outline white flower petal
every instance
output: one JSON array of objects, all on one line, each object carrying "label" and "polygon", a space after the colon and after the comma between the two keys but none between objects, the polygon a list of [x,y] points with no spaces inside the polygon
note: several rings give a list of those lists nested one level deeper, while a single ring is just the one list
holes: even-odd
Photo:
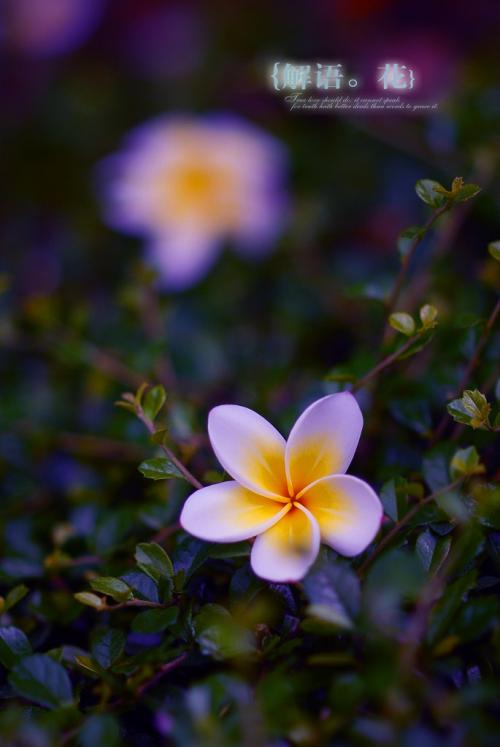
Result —
[{"label": "white flower petal", "polygon": [[363,424],[363,418],[360,408],[353,395],[348,392],[344,392],[324,397],[310,405],[297,420],[291,431],[286,448],[286,473],[290,486],[296,495],[314,481],[332,474],[344,473],[349,466],[358,444]]},{"label": "white flower petal", "polygon": [[252,548],[251,559],[252,568],[257,575],[267,580],[275,582],[288,582],[297,581],[303,578],[317,557],[320,543],[320,531],[317,523],[309,511],[302,506],[296,505],[268,530],[258,536]]},{"label": "white flower petal", "polygon": [[187,532],[203,540],[217,542],[235,542],[253,537],[269,528],[289,510],[289,504],[284,506],[263,496],[255,494],[233,481],[228,481],[203,488],[192,494],[185,503],[180,516],[180,523]]},{"label": "white flower petal", "polygon": [[238,482],[254,492],[286,502],[288,494],[285,472],[285,440],[271,424],[255,412],[245,407],[234,405],[221,405],[211,410],[208,421],[208,432],[213,449],[219,461],[226,471]]},{"label": "white flower petal", "polygon": [[350,557],[362,553],[372,541],[379,530],[383,514],[382,505],[377,495],[367,483],[351,475],[333,475],[319,480],[308,487],[301,496],[301,501],[314,516],[320,528],[322,541],[328,544],[340,554]]}]

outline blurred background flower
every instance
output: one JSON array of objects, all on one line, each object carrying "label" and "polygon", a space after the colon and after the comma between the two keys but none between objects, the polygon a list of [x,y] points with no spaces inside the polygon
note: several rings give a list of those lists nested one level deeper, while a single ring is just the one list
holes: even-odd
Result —
[{"label": "blurred background flower", "polygon": [[238,250],[249,255],[259,255],[269,249],[284,225],[287,201],[284,189],[285,155],[284,148],[278,141],[249,123],[228,115],[211,115],[200,118],[167,117],[147,123],[129,135],[121,152],[109,158],[102,164],[101,173],[104,183],[105,214],[109,224],[118,229],[146,237],[149,261],[157,268],[163,285],[178,289],[192,285],[206,273],[226,239],[231,239]]},{"label": "blurred background flower", "polygon": [[100,20],[106,0],[34,0],[3,0],[2,20],[4,43],[12,50],[36,57],[54,56],[66,53],[76,48],[86,40],[94,30]]}]

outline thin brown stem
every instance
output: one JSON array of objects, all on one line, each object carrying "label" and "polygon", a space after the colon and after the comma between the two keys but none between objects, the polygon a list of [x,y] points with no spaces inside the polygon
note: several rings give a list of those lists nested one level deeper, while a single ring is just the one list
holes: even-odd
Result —
[{"label": "thin brown stem", "polygon": [[365,386],[370,381],[378,376],[383,370],[389,366],[408,350],[409,350],[414,343],[419,339],[420,335],[416,334],[409,338],[402,346],[382,360],[373,368],[359,380],[353,384],[351,391],[356,391]]},{"label": "thin brown stem", "polygon": [[162,665],[154,676],[142,683],[138,689],[136,694],[140,697],[149,689],[156,684],[164,675],[178,667],[185,661],[189,654],[185,653]]},{"label": "thin brown stem", "polygon": [[402,517],[380,541],[372,553],[363,563],[358,570],[358,575],[363,576],[374,561],[392,541],[397,535],[403,527],[407,525],[418,513],[422,508],[438,498],[452,490],[463,482],[464,477],[459,477],[442,488],[432,493],[419,502]]},{"label": "thin brown stem", "polygon": [[[164,444],[161,444],[161,448],[168,458],[177,468],[181,472],[185,479],[197,489],[201,489],[203,485],[174,454],[169,447]],[[153,435],[156,431],[155,425],[151,419],[146,416],[142,407],[137,406],[136,409],[137,416],[145,426],[150,434]]]},{"label": "thin brown stem", "polygon": [[[483,329],[470,360],[465,370],[461,380],[455,391],[450,397],[451,400],[461,395],[466,388],[475,369],[479,362],[481,354],[486,344],[494,326],[497,318],[500,313],[500,299],[499,297]],[[435,443],[443,434],[446,429],[450,416],[445,412],[434,433],[432,438],[431,443]]]},{"label": "thin brown stem", "polygon": [[434,211],[424,225],[419,233],[415,236],[406,253],[402,259],[400,269],[391,293],[387,302],[387,307],[389,314],[394,310],[402,290],[403,285],[405,280],[409,265],[418,246],[427,233],[438,219],[442,215],[451,207],[451,202],[448,201],[442,206]]},{"label": "thin brown stem", "polygon": [[128,608],[138,607],[157,608],[166,608],[172,605],[158,602],[154,602],[147,600],[133,599],[112,605],[104,605],[100,608],[96,608],[97,610],[102,612],[109,611],[114,611],[119,609]]}]

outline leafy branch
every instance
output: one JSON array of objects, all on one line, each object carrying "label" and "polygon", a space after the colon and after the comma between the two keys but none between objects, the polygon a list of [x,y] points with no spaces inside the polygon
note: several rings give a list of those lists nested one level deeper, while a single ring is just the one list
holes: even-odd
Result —
[{"label": "leafy branch", "polygon": [[438,498],[448,493],[461,484],[467,476],[462,474],[445,486],[433,492],[421,500],[398,521],[393,526],[389,532],[384,536],[367,559],[362,564],[358,570],[358,574],[362,577],[380,554],[386,549],[405,526],[409,524],[422,508],[436,500]]},{"label": "leafy branch", "polygon": [[161,386],[153,387],[146,392],[148,384],[143,383],[135,394],[127,392],[122,395],[122,399],[115,404],[133,413],[144,425],[151,436],[154,443],[162,449],[166,457],[161,460],[147,460],[140,465],[140,471],[148,477],[154,479],[183,478],[197,489],[203,488],[202,484],[178,458],[165,442],[165,430],[156,428],[155,420],[166,401],[165,389]]},{"label": "leafy branch", "polygon": [[[413,226],[406,229],[399,235],[398,246],[401,257],[401,265],[391,292],[386,302],[386,310],[391,315],[399,300],[411,262],[419,245],[439,219],[457,203],[465,202],[477,195],[481,188],[474,184],[465,184],[462,177],[456,177],[453,181],[450,191],[443,187],[439,182],[429,179],[422,179],[417,182],[415,188],[417,194],[423,202],[432,207],[433,211],[423,226]],[[384,336],[384,342],[387,341],[388,333],[388,327]]]},{"label": "leafy branch", "polygon": [[409,338],[407,341],[390,354],[381,360],[368,372],[360,379],[353,384],[351,391],[356,391],[365,386],[379,375],[384,370],[400,359],[417,352],[430,340],[430,331],[437,325],[437,310],[432,306],[427,304],[420,309],[420,317],[421,324],[418,330],[415,321],[411,315],[404,312],[397,312],[391,315],[389,322],[392,327]]}]

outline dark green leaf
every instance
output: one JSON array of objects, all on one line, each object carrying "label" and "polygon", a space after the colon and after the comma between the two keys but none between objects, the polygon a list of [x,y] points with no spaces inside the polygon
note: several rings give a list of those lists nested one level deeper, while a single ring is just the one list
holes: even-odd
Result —
[{"label": "dark green leaf", "polygon": [[23,631],[13,626],[7,626],[5,627],[0,627],[0,661],[3,666],[10,669],[20,659],[31,654],[32,652],[31,644]]},{"label": "dark green leaf", "polygon": [[40,705],[49,708],[54,708],[71,702],[73,698],[72,686],[68,675],[64,667],[49,656],[44,654],[35,654],[24,658],[14,667],[9,676],[9,683],[19,695]]},{"label": "dark green leaf", "polygon": [[164,388],[159,385],[150,389],[143,398],[142,406],[145,414],[150,420],[154,421],[156,417],[162,408],[166,400],[166,396]]},{"label": "dark green leaf", "polygon": [[113,577],[98,577],[90,581],[91,588],[96,591],[111,597],[118,602],[122,602],[132,598],[133,594],[129,586],[121,579]]},{"label": "dark green leaf", "polygon": [[5,599],[4,610],[7,611],[20,601],[25,597],[29,590],[27,586],[21,584],[15,587],[9,591]]},{"label": "dark green leaf", "polygon": [[332,552],[324,550],[303,581],[304,589],[309,601],[308,613],[326,622],[332,623],[341,627],[350,628],[359,610],[360,596],[359,580],[353,570],[345,563],[336,559]]},{"label": "dark green leaf", "polygon": [[148,479],[156,480],[173,479],[185,479],[185,477],[172,461],[166,457],[157,457],[143,461],[138,468],[141,473]]},{"label": "dark green leaf", "polygon": [[255,643],[250,631],[234,620],[228,611],[219,605],[213,604],[206,604],[196,618],[194,624],[196,639],[202,652],[217,659],[222,659],[249,656],[256,651]]},{"label": "dark green leaf", "polygon": [[132,622],[132,629],[134,632],[149,633],[161,632],[172,626],[176,622],[179,611],[177,607],[172,606],[165,609],[151,609],[138,613]]},{"label": "dark green leaf", "polygon": [[136,546],[135,559],[140,569],[157,582],[162,578],[172,578],[174,571],[172,563],[165,551],[157,543],[141,543]]},{"label": "dark green leaf", "polygon": [[97,630],[93,638],[91,650],[92,656],[97,663],[104,669],[108,669],[122,654],[125,646],[125,636],[122,630],[110,628]]},{"label": "dark green leaf", "polygon": [[463,602],[463,597],[474,585],[477,575],[477,571],[471,571],[447,586],[443,595],[433,609],[427,633],[427,638],[432,645],[438,642],[442,636],[446,634],[450,625],[454,619],[456,614]]}]

